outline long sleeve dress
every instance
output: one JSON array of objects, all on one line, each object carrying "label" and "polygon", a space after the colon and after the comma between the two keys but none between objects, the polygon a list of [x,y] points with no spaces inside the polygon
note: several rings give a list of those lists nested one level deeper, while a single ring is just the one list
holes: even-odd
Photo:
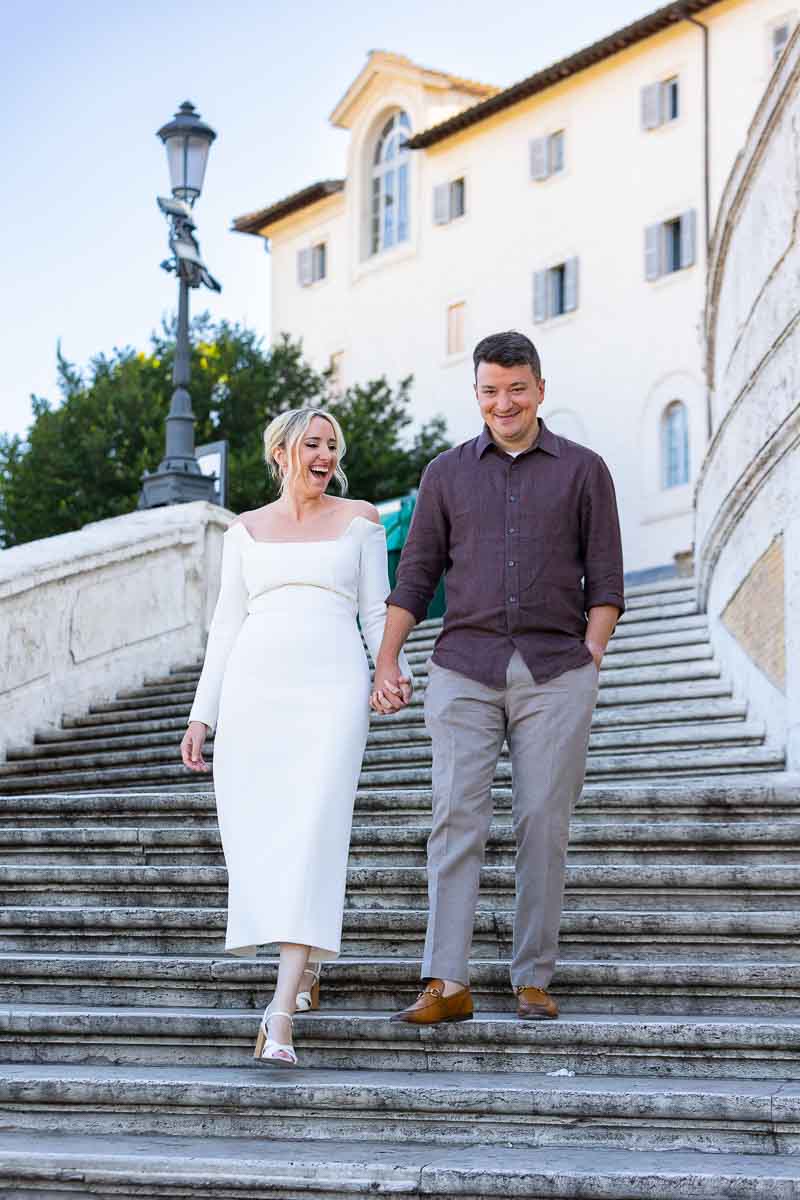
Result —
[{"label": "long sleeve dress", "polygon": [[[287,942],[311,946],[311,960],[335,959],[339,952],[353,806],[369,725],[369,669],[356,618],[374,659],[384,631],[389,586],[384,528],[363,517],[355,517],[340,538],[313,542],[268,542],[254,540],[242,523],[233,524],[224,535],[220,592],[210,628],[205,660],[190,716],[215,729],[213,764],[218,818],[228,875],[227,951],[253,955],[259,945]],[[400,668],[411,675],[404,656]]]}]

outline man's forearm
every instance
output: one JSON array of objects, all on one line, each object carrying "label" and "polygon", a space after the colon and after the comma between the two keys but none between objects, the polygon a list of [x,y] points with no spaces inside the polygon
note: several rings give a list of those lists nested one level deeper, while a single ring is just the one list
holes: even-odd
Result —
[{"label": "man's forearm", "polygon": [[584,641],[592,647],[596,647],[604,652],[613,633],[621,611],[614,605],[598,605],[590,609],[588,615],[588,623]]},{"label": "man's forearm", "polygon": [[405,642],[417,622],[413,614],[407,610],[389,603],[387,607],[387,617],[382,641],[379,653],[379,659],[397,660]]}]

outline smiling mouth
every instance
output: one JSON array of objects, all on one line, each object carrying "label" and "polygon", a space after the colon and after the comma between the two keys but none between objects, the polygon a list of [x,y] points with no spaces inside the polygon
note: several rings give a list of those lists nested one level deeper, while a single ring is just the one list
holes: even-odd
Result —
[{"label": "smiling mouth", "polygon": [[310,473],[316,477],[320,479],[328,477],[329,471],[328,469],[314,468],[310,468]]}]

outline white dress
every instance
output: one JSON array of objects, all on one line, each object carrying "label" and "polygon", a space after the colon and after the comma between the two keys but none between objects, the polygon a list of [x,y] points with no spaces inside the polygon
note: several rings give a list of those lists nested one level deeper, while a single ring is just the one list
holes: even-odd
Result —
[{"label": "white dress", "polygon": [[[284,542],[255,541],[240,522],[224,534],[220,592],[210,628],[206,654],[190,717],[216,728],[213,761],[218,819],[228,875],[227,951],[253,955],[260,944],[286,942],[311,946],[311,960],[329,960],[339,954],[353,805],[369,726],[369,669],[356,618],[374,659],[382,639],[389,588],[384,528],[363,517],[355,517],[341,537],[324,541]],[[410,675],[405,657],[401,669]]]}]

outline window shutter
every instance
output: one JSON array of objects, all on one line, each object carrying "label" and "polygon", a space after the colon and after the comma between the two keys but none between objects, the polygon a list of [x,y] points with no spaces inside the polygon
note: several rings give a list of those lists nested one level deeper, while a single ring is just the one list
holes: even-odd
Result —
[{"label": "window shutter", "polygon": [[543,322],[547,319],[548,313],[548,306],[547,302],[548,296],[547,284],[548,280],[548,272],[545,270],[533,273],[533,318],[535,323]]},{"label": "window shutter", "polygon": [[643,87],[641,91],[641,113],[642,127],[647,130],[658,127],[661,123],[661,102],[662,90],[660,82]]},{"label": "window shutter", "polygon": [[681,268],[693,266],[696,258],[696,210],[689,210],[680,216]]},{"label": "window shutter", "polygon": [[564,145],[565,139],[563,131],[558,131],[548,137],[548,156],[549,172],[551,175],[564,169],[565,162]]},{"label": "window shutter", "polygon": [[662,224],[656,224],[646,227],[645,232],[645,276],[647,280],[655,280],[662,274]]},{"label": "window shutter", "polygon": [[567,260],[565,264],[564,275],[564,312],[574,311],[578,306],[578,258],[574,257]]},{"label": "window shutter", "polygon": [[439,185],[434,188],[433,197],[433,219],[435,224],[444,224],[449,222],[450,218],[450,183],[445,183]]},{"label": "window shutter", "polygon": [[297,263],[298,283],[303,287],[310,285],[312,281],[312,249],[308,248],[299,251],[297,257]]},{"label": "window shutter", "polygon": [[548,139],[545,137],[530,140],[529,144],[530,150],[530,172],[532,180],[542,180],[548,178]]}]

